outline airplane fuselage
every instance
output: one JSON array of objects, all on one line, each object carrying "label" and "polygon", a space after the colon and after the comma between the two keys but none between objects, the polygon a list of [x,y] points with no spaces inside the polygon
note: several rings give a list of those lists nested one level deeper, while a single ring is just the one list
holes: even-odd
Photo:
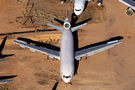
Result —
[{"label": "airplane fuselage", "polygon": [[79,15],[83,12],[85,5],[86,0],[74,0],[74,4],[73,8],[74,12],[77,16]]},{"label": "airplane fuselage", "polygon": [[61,38],[61,44],[60,48],[61,46],[60,51],[60,71],[61,77],[65,83],[69,83],[71,80],[74,74],[74,49],[73,45],[74,47],[73,41],[73,37],[72,33],[70,29],[67,29],[63,30]]}]

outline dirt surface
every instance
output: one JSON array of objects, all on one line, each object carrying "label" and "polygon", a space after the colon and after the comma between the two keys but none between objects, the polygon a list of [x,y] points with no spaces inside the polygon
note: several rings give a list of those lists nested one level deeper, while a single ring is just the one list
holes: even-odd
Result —
[{"label": "dirt surface", "polygon": [[[74,79],[71,80],[72,86],[67,85],[61,80],[60,73],[60,61],[54,61],[51,59],[47,60],[47,56],[42,54],[38,52],[32,52],[28,49],[22,49],[17,45],[12,43],[12,41],[18,39],[30,41],[35,41],[39,42],[41,46],[44,44],[56,45],[54,46],[60,47],[59,43],[61,36],[61,32],[52,29],[45,26],[47,22],[40,22],[40,18],[44,18],[39,16],[42,16],[42,14],[38,14],[39,19],[36,21],[37,17],[34,17],[36,22],[32,23],[29,21],[24,25],[18,22],[24,22],[26,18],[22,15],[25,11],[26,16],[28,16],[28,13],[26,13],[25,8],[27,0],[16,0],[0,0],[0,18],[1,22],[0,23],[0,33],[1,31],[0,37],[1,43],[3,39],[8,33],[8,38],[7,38],[5,46],[2,52],[3,55],[13,54],[15,55],[4,58],[9,60],[5,62],[0,62],[0,76],[13,76],[18,75],[14,77],[12,82],[5,84],[0,84],[0,90],[59,90],[135,90],[135,54],[134,56],[135,50],[135,32],[134,21],[135,16],[131,17],[127,17],[125,14],[126,6],[121,3],[114,0],[103,0],[103,8],[97,7],[94,3],[93,7],[94,7],[93,11],[89,12],[91,3],[89,1],[88,5],[83,14],[79,17],[78,22],[86,19],[91,18],[88,25],[82,28],[82,31],[78,31],[78,46],[79,48],[96,43],[107,40],[111,38],[120,36],[123,37],[121,44],[115,46],[115,47],[89,57],[86,61],[84,56],[81,61],[79,61],[78,69]],[[53,11],[55,15],[59,14],[59,19],[64,18],[66,14],[65,15],[66,4],[60,4],[59,0],[53,1],[55,0],[28,0],[30,2],[26,10],[30,10],[32,4],[34,3],[30,16],[34,16],[33,12],[35,9],[38,10],[38,13],[41,13],[42,8],[46,15],[50,16],[49,20],[53,20],[54,16],[52,15]],[[72,10],[72,3],[70,3],[69,8],[69,15],[71,18]],[[61,25],[53,21],[53,24],[62,26]],[[42,31],[38,32],[35,32],[35,28]],[[58,86],[55,89],[54,85]],[[21,16],[21,18],[15,18]],[[37,8],[38,4],[40,6]],[[57,7],[52,7],[54,5]],[[50,9],[45,9],[48,7]],[[57,85],[57,80],[59,82]],[[88,14],[87,12],[92,13]]]}]

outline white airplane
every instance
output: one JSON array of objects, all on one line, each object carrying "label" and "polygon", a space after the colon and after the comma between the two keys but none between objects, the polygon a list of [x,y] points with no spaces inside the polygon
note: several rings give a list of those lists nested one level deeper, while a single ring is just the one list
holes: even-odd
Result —
[{"label": "white airplane", "polygon": [[117,0],[120,2],[126,5],[127,7],[128,5],[128,8],[125,13],[127,16],[133,16],[134,15],[135,7],[135,0]]},{"label": "white airplane", "polygon": [[80,26],[71,27],[70,20],[69,22],[68,15],[68,11],[67,9],[66,20],[65,18],[63,26],[64,28],[59,27],[48,23],[48,25],[56,29],[61,32],[62,32],[61,39],[60,51],[57,51],[49,49],[36,46],[28,44],[28,43],[17,40],[14,40],[13,43],[15,43],[19,45],[21,46],[19,47],[26,48],[24,47],[30,48],[30,50],[34,52],[37,51],[47,55],[47,58],[58,59],[60,60],[60,73],[61,77],[64,82],[69,84],[71,80],[74,76],[74,60],[81,60],[82,57],[85,56],[87,57],[93,55],[97,53],[108,49],[113,47],[117,44],[121,43],[121,41],[117,40],[108,42],[105,44],[93,47],[78,51],[74,51],[74,44],[72,32],[76,31],[77,30],[83,26],[87,24],[86,23],[84,24],[78,25]]},{"label": "white airplane", "polygon": [[[86,1],[91,1],[91,2],[95,0],[74,0],[74,4],[73,9],[75,14],[78,16],[84,11]],[[97,0],[97,5],[99,5],[100,6],[102,2],[102,0]]]}]

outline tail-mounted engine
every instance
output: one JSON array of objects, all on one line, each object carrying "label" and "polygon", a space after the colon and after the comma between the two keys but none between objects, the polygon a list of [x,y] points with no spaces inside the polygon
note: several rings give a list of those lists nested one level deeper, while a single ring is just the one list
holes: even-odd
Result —
[{"label": "tail-mounted engine", "polygon": [[65,19],[63,27],[66,29],[70,29],[71,27],[71,25],[68,19]]}]

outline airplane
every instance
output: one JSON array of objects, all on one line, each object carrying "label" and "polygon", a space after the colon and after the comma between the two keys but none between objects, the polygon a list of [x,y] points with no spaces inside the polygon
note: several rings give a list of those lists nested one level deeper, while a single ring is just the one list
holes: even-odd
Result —
[{"label": "airplane", "polygon": [[[2,56],[2,58],[7,56],[11,56],[9,55],[2,55],[2,53],[1,53],[5,45],[5,44],[7,37],[7,35],[3,40],[0,46],[0,59]],[[0,84],[7,83],[7,82],[11,82],[13,80],[0,80]],[[5,61],[7,61],[7,59],[4,59],[0,60],[0,62]]]},{"label": "airplane", "polygon": [[48,25],[56,29],[61,32],[62,32],[61,39],[60,51],[52,50],[53,49],[44,48],[28,44],[29,43],[17,40],[14,40],[13,43],[20,45],[20,47],[24,48],[26,47],[30,49],[30,50],[34,52],[37,51],[47,55],[47,59],[49,59],[49,57],[53,59],[53,60],[56,59],[56,60],[59,59],[60,61],[60,74],[63,81],[67,84],[71,85],[70,82],[73,77],[74,79],[74,60],[82,60],[80,59],[84,56],[86,56],[86,59],[90,56],[100,52],[108,49],[113,47],[118,44],[122,42],[119,40],[109,41],[105,44],[89,48],[81,50],[75,51],[74,50],[74,45],[73,36],[72,32],[73,32],[86,25],[86,23],[82,24],[77,26],[71,27],[70,20],[68,18],[68,10],[67,8],[66,15],[66,20],[65,18],[63,26],[64,28],[59,27],[48,23],[47,25]]},{"label": "airplane", "polygon": [[120,2],[126,5],[127,7],[128,5],[128,7],[125,13],[127,16],[133,16],[134,15],[135,7],[135,0],[117,0]]},{"label": "airplane", "polygon": [[[73,10],[76,15],[79,16],[84,10],[86,1],[94,2],[93,1],[95,0],[74,0]],[[101,6],[100,5],[102,4],[102,0],[97,0],[97,5]]]}]

